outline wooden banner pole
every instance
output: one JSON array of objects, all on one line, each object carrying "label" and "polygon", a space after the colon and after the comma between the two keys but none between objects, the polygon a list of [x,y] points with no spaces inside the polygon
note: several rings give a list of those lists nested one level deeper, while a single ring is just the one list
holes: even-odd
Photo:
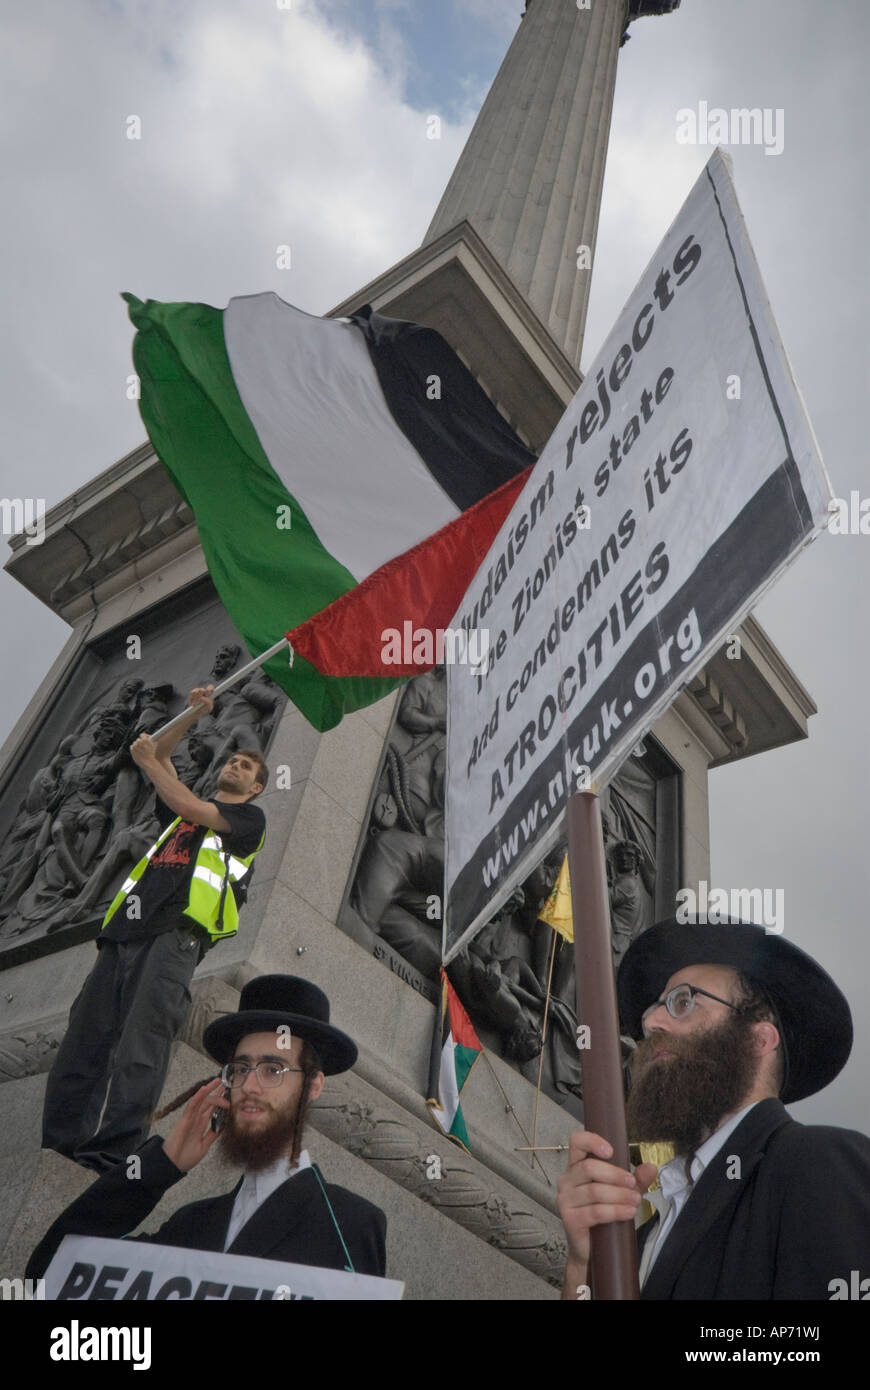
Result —
[{"label": "wooden banner pole", "polygon": [[[578,1024],[589,1031],[577,1040],[588,1045],[580,1047],[585,1129],[604,1137],[613,1147],[613,1163],[628,1170],[630,1164],[624,1098],[618,1016],[612,954],[609,900],[599,799],[593,792],[574,792],[568,800],[568,846],[574,932]],[[639,1298],[636,1239],[633,1221],[597,1225],[591,1229],[591,1287],[595,1300],[635,1300]]]}]

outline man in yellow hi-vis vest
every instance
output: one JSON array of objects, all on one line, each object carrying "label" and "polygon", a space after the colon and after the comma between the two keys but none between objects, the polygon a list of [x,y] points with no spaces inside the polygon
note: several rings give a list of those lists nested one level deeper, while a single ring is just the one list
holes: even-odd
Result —
[{"label": "man in yellow hi-vis vest", "polygon": [[143,733],[131,746],[131,757],[154,786],[161,834],[119,889],[106,914],[97,943],[98,958],[70,1012],[69,1026],[48,1079],[43,1116],[43,1145],[97,1171],[107,1171],[143,1143],[165,1079],[172,1044],[184,1025],[190,1003],[189,980],[206,950],[218,940],[235,934],[238,926],[237,884],[242,884],[264,840],[265,818],[261,809],[249,803],[265,788],[268,772],[259,750],[237,749],[220,771],[215,799],[202,800],[179,780],[169,755],[196,719],[212,709],[212,685],[190,692],[191,715],[156,741]]}]

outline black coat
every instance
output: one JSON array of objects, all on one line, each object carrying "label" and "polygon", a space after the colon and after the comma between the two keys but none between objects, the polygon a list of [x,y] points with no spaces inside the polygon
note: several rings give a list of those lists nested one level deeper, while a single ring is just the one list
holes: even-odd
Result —
[{"label": "black coat", "polygon": [[[778,1099],[768,1098],[750,1110],[703,1172],[658,1255],[641,1293],[643,1300],[828,1300],[832,1297],[831,1280],[850,1279],[851,1269],[870,1276],[870,1140],[860,1133],[832,1127],[805,1126],[793,1120]],[[653,1223],[639,1232],[641,1250]]]},{"label": "black coat", "polygon": [[[185,1175],[167,1158],[160,1138],[152,1138],[138,1150],[142,1175],[137,1179],[128,1178],[126,1162],[101,1176],[59,1216],[35,1250],[27,1266],[28,1277],[41,1277],[64,1236],[68,1234],[123,1238],[144,1220],[168,1189]],[[348,1263],[329,1208],[312,1167],[289,1178],[266,1199],[237,1234],[227,1253],[267,1258],[293,1263],[344,1270]],[[384,1276],[386,1217],[381,1209],[340,1186],[323,1183],[356,1273]],[[235,1188],[223,1195],[188,1204],[174,1213],[156,1232],[132,1238],[172,1246],[222,1252],[239,1180]]]}]

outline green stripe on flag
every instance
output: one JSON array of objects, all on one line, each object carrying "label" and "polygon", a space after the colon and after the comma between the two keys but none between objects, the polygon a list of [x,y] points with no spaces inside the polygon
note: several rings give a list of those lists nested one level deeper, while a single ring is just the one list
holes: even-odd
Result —
[{"label": "green stripe on flag", "polygon": [[470,1143],[461,1108],[458,1108],[448,1137],[461,1143],[464,1148],[470,1152]]},{"label": "green stripe on flag", "polygon": [[456,1077],[457,1090],[460,1094],[474,1063],[480,1055],[479,1051],[454,1042],[454,1065]]},{"label": "green stripe on flag", "polygon": [[[206,563],[220,598],[253,656],[356,585],[353,576],[324,549],[295,499],[285,489],[266,456],[236,388],[224,343],[223,312],[202,304],[143,302],[125,293],[131,319],[138,331],[134,344],[134,363],[141,382],[140,412],[153,447],[195,515]],[[404,683],[404,678],[325,678],[300,656],[289,670],[286,655],[278,655],[263,667],[317,729],[323,731],[337,725],[345,714],[373,703]],[[279,507],[291,507],[291,528],[278,527]]]}]

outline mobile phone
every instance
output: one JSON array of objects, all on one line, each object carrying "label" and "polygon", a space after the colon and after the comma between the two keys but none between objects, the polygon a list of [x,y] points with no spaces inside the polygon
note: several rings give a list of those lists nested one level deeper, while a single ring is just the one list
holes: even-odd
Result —
[{"label": "mobile phone", "polygon": [[[224,1126],[226,1120],[227,1112],[223,1107],[217,1107],[212,1113],[210,1122],[210,1126],[213,1132],[219,1134]],[[229,1099],[229,1090],[224,1087],[223,1094],[223,1099]]]}]

